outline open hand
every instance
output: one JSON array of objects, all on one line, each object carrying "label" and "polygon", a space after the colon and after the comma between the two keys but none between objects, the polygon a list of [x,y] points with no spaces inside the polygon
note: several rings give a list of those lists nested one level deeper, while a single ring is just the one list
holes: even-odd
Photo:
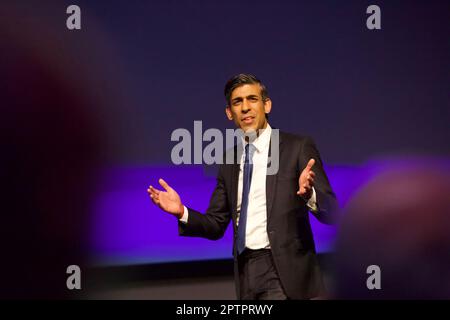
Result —
[{"label": "open hand", "polygon": [[299,189],[296,193],[301,196],[303,199],[308,200],[311,198],[312,194],[312,189],[314,185],[314,180],[315,174],[312,170],[313,165],[315,164],[315,160],[314,159],[310,159],[307,165],[302,172],[299,178]]},{"label": "open hand", "polygon": [[163,210],[175,216],[180,220],[183,215],[184,211],[184,207],[179,196],[177,192],[168,185],[163,179],[159,179],[159,184],[163,187],[165,191],[159,190],[151,186],[147,190],[153,202],[157,205]]}]

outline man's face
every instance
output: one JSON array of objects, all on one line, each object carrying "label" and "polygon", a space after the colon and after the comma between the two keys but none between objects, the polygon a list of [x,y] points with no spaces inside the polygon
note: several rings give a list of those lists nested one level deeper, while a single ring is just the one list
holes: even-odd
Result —
[{"label": "man's face", "polygon": [[257,131],[257,130],[266,128],[267,122],[265,114],[270,113],[271,107],[271,101],[268,97],[265,102],[262,99],[261,92],[261,88],[259,84],[245,84],[234,89],[231,95],[230,101],[230,105],[226,107],[226,113],[229,120],[233,120],[237,127],[241,129],[245,132],[252,130]]}]

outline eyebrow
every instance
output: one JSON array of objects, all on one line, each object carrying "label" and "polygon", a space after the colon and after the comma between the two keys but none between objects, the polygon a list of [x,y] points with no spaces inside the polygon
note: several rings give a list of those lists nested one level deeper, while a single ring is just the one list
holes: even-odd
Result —
[{"label": "eyebrow", "polygon": [[[259,98],[259,96],[257,95],[252,94],[250,95],[249,95],[246,97],[244,97],[248,99],[253,98]],[[231,100],[232,103],[235,102],[243,100],[243,98],[241,97],[237,97]]]}]

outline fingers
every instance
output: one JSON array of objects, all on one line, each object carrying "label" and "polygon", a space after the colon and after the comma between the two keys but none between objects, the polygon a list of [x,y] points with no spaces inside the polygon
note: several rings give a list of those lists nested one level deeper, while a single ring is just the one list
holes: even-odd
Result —
[{"label": "fingers", "polygon": [[307,176],[307,180],[312,187],[314,185],[314,181],[315,173],[312,171],[311,170]]},{"label": "fingers", "polygon": [[314,181],[315,173],[311,170],[306,176],[306,180],[303,180],[299,185],[299,189],[297,192],[298,195],[302,195],[309,192],[312,188],[314,185]]},{"label": "fingers", "polygon": [[[160,198],[159,200],[160,195],[163,191],[157,189],[150,185],[148,189],[147,190],[148,193],[153,202],[158,205],[160,204]],[[167,191],[171,190],[171,188],[163,179],[159,179],[159,182],[162,187]]]},{"label": "fingers", "polygon": [[159,181],[160,185],[167,191],[170,191],[171,189],[171,188],[164,180],[160,178]]},{"label": "fingers", "polygon": [[303,195],[311,191],[312,190],[312,186],[308,184],[304,184],[306,185],[301,186],[299,190],[297,192],[298,195]]},{"label": "fingers", "polygon": [[297,195],[299,195],[303,197],[310,195],[315,182],[315,173],[312,169],[315,163],[315,159],[311,158],[308,162],[305,168],[302,172],[299,179],[299,190],[297,191]]},{"label": "fingers", "polygon": [[149,189],[147,190],[150,196],[150,197],[155,198],[159,198],[159,194],[158,194],[154,192]]},{"label": "fingers", "polygon": [[154,204],[159,205],[160,201],[159,199],[159,195],[161,191],[156,189],[151,186],[148,187],[147,191]]},{"label": "fingers", "polygon": [[311,168],[314,166],[315,162],[315,161],[312,157],[307,164],[306,169],[311,170]]},{"label": "fingers", "polygon": [[151,197],[159,197],[159,195],[161,191],[156,189],[151,186],[147,189],[147,191]]},{"label": "fingers", "polygon": [[302,184],[297,192],[297,194],[301,195],[306,193],[310,191],[312,188],[312,184],[308,181]]},{"label": "fingers", "polygon": [[159,206],[160,202],[159,199],[158,199],[155,197],[151,195],[150,196],[153,203]]},{"label": "fingers", "polygon": [[159,196],[153,193],[150,193],[150,197],[153,203],[157,205],[161,204],[160,203]]},{"label": "fingers", "polygon": [[[314,186],[315,176],[315,175],[314,171],[310,170],[309,172],[303,172],[302,175],[299,180],[299,186],[302,187],[308,187],[308,185]],[[306,184],[307,183],[309,184]]]},{"label": "fingers", "polygon": [[156,189],[150,185],[149,189],[147,190],[149,193],[153,193],[154,194],[159,195],[161,191],[157,189]]}]

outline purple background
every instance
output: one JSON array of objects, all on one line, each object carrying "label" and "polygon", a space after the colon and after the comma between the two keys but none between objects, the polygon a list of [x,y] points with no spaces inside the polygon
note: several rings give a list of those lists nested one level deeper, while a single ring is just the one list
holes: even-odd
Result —
[{"label": "purple background", "polygon": [[[175,219],[152,204],[146,192],[150,180],[156,186],[158,177],[163,177],[179,194],[185,205],[204,212],[208,205],[210,196],[215,186],[215,178],[205,175],[201,166],[183,167],[174,167],[166,167],[124,168],[105,171],[102,191],[94,208],[95,217],[93,234],[94,254],[98,263],[107,264],[147,263],[174,261],[228,258],[232,258],[232,233],[231,222],[223,239],[212,242],[206,239],[185,237],[178,237],[177,224]],[[335,233],[335,228],[321,224],[312,219],[318,250],[323,251],[329,248]],[[334,180],[339,179],[336,175],[345,173],[346,168],[332,168],[330,178]],[[344,188],[340,188],[341,194],[346,194]]]},{"label": "purple background", "polygon": [[[215,186],[215,179],[206,174],[201,166],[176,166],[154,167],[119,168],[104,170],[101,190],[94,208],[94,219],[92,239],[95,263],[109,265],[152,263],[191,260],[232,258],[232,236],[231,223],[223,239],[212,242],[206,239],[177,236],[177,224],[175,219],[152,204],[146,193],[146,189],[150,181],[155,186],[158,177],[163,177],[179,193],[185,205],[204,212],[208,205],[210,196]],[[361,166],[329,166],[325,168],[339,200],[341,207],[345,206],[355,193],[374,177],[388,170],[404,169],[426,164],[432,167],[440,167],[450,169],[450,159],[403,159],[373,161]],[[313,232],[318,252],[328,252],[332,250],[336,232],[336,226],[323,225],[311,216]]]}]

